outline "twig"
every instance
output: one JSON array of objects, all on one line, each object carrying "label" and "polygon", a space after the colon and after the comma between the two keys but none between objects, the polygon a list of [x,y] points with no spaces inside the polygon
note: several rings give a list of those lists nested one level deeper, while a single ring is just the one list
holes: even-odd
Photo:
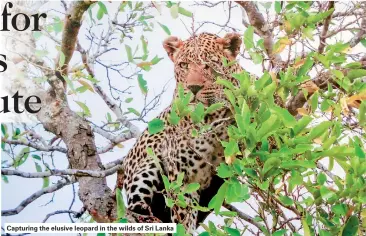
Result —
[{"label": "twig", "polygon": [[21,202],[16,208],[7,210],[4,210],[1,212],[2,216],[8,216],[15,215],[19,213],[26,207],[31,203],[43,195],[48,193],[52,193],[64,187],[65,186],[76,182],[75,178],[70,179],[64,179],[60,180],[55,184],[49,187],[40,190],[36,192]]}]

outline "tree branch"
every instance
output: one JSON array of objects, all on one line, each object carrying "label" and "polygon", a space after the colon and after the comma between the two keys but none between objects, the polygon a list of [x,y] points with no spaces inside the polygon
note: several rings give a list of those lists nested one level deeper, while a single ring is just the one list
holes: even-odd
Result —
[{"label": "tree branch", "polygon": [[259,229],[260,231],[264,233],[264,235],[270,235],[270,234],[264,225],[261,224],[257,222],[250,216],[240,210],[234,206],[230,204],[224,203],[223,206],[229,210],[232,211],[237,212],[239,217],[249,223],[253,225]]},{"label": "tree branch", "polygon": [[[64,62],[61,66],[61,70],[56,72],[57,77],[63,81],[66,90],[66,85],[63,76],[67,74],[68,69],[68,65],[71,59],[75,49],[77,38],[80,28],[82,24],[82,17],[84,13],[89,7],[89,6],[95,2],[92,1],[77,1],[72,4],[67,12],[65,17],[64,28],[62,35],[61,51],[64,56]],[[60,55],[56,64],[59,65]]]},{"label": "tree branch", "polygon": [[27,206],[34,201],[40,197],[45,194],[54,192],[58,190],[67,185],[72,184],[76,182],[76,179],[74,178],[72,179],[63,179],[57,182],[56,184],[46,188],[40,190],[36,192],[21,202],[16,208],[8,210],[4,210],[1,212],[2,216],[8,216],[15,215],[19,213]]},{"label": "tree branch", "polygon": [[361,23],[361,27],[357,34],[351,39],[349,43],[351,48],[357,45],[361,40],[366,38],[366,15],[365,17],[366,11],[364,11],[364,14]]},{"label": "tree branch", "polygon": [[[325,19],[322,32],[320,36],[320,43],[318,48],[318,52],[322,54],[326,45],[326,40],[329,27],[332,18],[332,14],[331,14]],[[330,9],[334,8],[334,1],[330,1],[328,4],[328,10],[332,10]]]},{"label": "tree branch", "polygon": [[274,62],[275,66],[282,65],[283,62],[281,56],[278,54],[273,54],[273,44],[274,46],[272,30],[269,25],[266,23],[264,18],[256,6],[254,2],[240,1],[236,1],[245,11],[248,17],[250,25],[251,25],[255,28],[255,33],[262,37],[264,41],[264,47],[268,56],[270,60]]},{"label": "tree branch", "polygon": [[82,170],[72,169],[61,170],[57,169],[50,169],[49,171],[41,172],[33,172],[35,173],[25,172],[13,169],[1,169],[1,174],[9,176],[12,175],[18,176],[26,178],[41,178],[53,176],[79,176],[77,177],[84,176],[88,176],[98,178],[103,178],[107,176],[111,175],[117,172],[121,167],[122,166],[115,166],[111,168],[103,171]]},{"label": "tree branch", "polygon": [[28,146],[40,151],[50,152],[51,151],[56,151],[64,153],[68,152],[67,151],[65,148],[57,146],[46,146],[42,145],[26,140],[10,140],[2,139],[2,142],[4,142],[11,145],[21,145]]}]

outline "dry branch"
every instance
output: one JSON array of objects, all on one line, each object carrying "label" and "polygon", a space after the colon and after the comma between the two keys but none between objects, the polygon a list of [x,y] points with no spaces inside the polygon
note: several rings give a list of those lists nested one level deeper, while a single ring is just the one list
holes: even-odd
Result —
[{"label": "dry branch", "polygon": [[120,166],[116,166],[109,169],[102,171],[83,170],[69,169],[65,170],[51,169],[49,171],[41,172],[30,173],[12,169],[1,169],[1,174],[9,176],[12,175],[18,176],[26,178],[41,178],[53,176],[79,176],[77,177],[86,176],[98,178],[103,178],[107,176],[111,175],[117,172],[121,167]]},{"label": "dry branch", "polygon": [[29,197],[22,201],[16,208],[8,210],[4,210],[1,212],[2,216],[6,216],[15,215],[19,213],[27,206],[34,201],[40,197],[45,194],[54,192],[62,188],[67,185],[72,184],[76,182],[76,179],[73,178],[72,180],[68,179],[63,179],[59,181],[55,184],[51,186],[38,191],[33,194]]},{"label": "dry branch", "polygon": [[[326,45],[326,40],[329,27],[332,18],[332,14],[331,14],[325,19],[322,32],[320,36],[320,43],[318,48],[318,52],[322,54]],[[328,4],[328,10],[330,10],[334,8],[334,1],[330,1]]]},{"label": "dry branch", "polygon": [[274,44],[272,31],[270,27],[265,20],[263,16],[259,11],[254,2],[238,1],[237,2],[245,11],[249,20],[250,25],[254,27],[256,35],[257,34],[264,39],[264,47],[268,56],[275,66],[280,65],[283,63],[280,55],[278,54],[274,54],[273,51],[273,46]]}]

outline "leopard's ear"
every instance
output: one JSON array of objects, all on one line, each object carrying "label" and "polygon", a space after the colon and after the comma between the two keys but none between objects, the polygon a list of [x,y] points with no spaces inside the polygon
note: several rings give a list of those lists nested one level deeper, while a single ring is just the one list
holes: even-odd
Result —
[{"label": "leopard's ear", "polygon": [[171,36],[164,40],[163,45],[164,49],[166,50],[169,57],[173,62],[175,61],[175,57],[179,51],[180,49],[183,45],[183,41],[178,38],[174,36]]},{"label": "leopard's ear", "polygon": [[224,38],[220,38],[216,41],[224,46],[223,47],[223,48],[226,55],[230,60],[235,60],[240,51],[240,49],[242,42],[241,35],[236,33],[227,33]]}]

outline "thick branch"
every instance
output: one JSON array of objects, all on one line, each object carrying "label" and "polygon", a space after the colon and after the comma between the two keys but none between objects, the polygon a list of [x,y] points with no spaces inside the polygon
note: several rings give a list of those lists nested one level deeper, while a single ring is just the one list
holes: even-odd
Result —
[{"label": "thick branch", "polygon": [[[68,69],[68,65],[71,59],[75,49],[77,38],[80,28],[82,24],[82,17],[84,13],[94,1],[77,1],[72,4],[69,9],[65,17],[64,28],[62,36],[61,51],[63,54],[65,59],[63,65],[61,65],[61,71],[55,74],[64,82],[62,76],[67,74]],[[58,60],[57,65],[59,65],[60,56]],[[65,89],[66,87],[64,83]]]}]

